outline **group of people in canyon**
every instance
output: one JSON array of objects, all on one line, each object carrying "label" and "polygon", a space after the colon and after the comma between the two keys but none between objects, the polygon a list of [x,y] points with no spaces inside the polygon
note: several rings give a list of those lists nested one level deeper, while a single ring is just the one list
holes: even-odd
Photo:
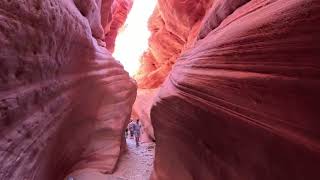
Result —
[{"label": "group of people in canyon", "polygon": [[127,127],[125,131],[125,135],[127,138],[130,134],[130,137],[132,140],[134,136],[136,144],[136,145],[138,148],[140,139],[141,132],[141,128],[142,126],[140,122],[139,123],[139,119],[136,120],[131,120]]}]

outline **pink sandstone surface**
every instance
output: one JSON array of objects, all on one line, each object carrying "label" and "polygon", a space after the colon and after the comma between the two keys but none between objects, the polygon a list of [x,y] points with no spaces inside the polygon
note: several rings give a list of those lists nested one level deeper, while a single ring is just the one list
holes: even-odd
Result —
[{"label": "pink sandstone surface", "polygon": [[0,178],[5,180],[12,179],[17,180],[44,179],[53,180],[62,179],[72,171],[86,168],[90,168],[105,173],[113,171],[123,148],[123,131],[131,113],[131,108],[136,96],[136,84],[123,69],[122,65],[113,59],[108,51],[97,44],[104,35],[101,23],[99,1],[88,1],[30,0],[16,1],[6,0],[0,2],[0,144]]},{"label": "pink sandstone surface", "polygon": [[142,57],[140,70],[136,77],[138,83],[138,87],[146,89],[159,87],[171,70],[171,67],[184,49],[188,45],[188,41],[196,38],[193,32],[197,29],[206,12],[211,6],[213,0],[203,0],[199,1],[189,0],[184,1],[174,0],[159,0],[158,4],[149,20],[149,28],[151,32],[151,36],[149,40],[149,48]]},{"label": "pink sandstone surface", "polygon": [[185,51],[177,60],[165,82],[161,87],[151,110],[151,117],[157,145],[155,159],[154,171],[152,179],[163,180],[171,179],[186,180],[191,179],[256,180],[281,180],[286,179],[295,180],[319,178],[318,169],[320,162],[320,115],[318,103],[320,99],[320,69],[319,65],[320,51],[320,2],[315,0],[253,0],[234,9],[243,2],[239,1],[229,7],[224,6],[225,11],[220,11],[216,4],[223,1],[215,1],[200,28],[199,41],[195,42],[193,47]]}]

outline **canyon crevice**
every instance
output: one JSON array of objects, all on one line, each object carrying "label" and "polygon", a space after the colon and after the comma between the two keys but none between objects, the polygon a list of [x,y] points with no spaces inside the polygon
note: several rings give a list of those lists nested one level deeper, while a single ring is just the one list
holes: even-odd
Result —
[{"label": "canyon crevice", "polygon": [[47,180],[65,179],[68,175],[84,170],[90,170],[103,174],[110,174],[115,172],[120,155],[126,150],[124,131],[131,117],[142,120],[144,130],[143,141],[156,141],[155,158],[151,180],[219,179],[224,180],[284,180],[319,179],[318,168],[320,164],[320,124],[319,120],[320,82],[320,2],[316,0],[184,0],[159,0],[148,22],[148,27],[151,33],[148,45],[140,60],[141,64],[137,74],[132,79],[120,63],[112,55],[116,39],[135,0],[5,0],[0,2],[0,180]]}]

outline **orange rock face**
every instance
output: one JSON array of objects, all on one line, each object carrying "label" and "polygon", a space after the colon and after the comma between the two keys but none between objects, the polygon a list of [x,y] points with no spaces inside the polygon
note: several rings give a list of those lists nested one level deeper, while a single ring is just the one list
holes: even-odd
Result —
[{"label": "orange rock face", "polygon": [[215,179],[232,180],[236,179],[283,180],[317,179],[320,160],[320,127],[319,118],[320,114],[318,103],[320,99],[320,69],[319,65],[320,53],[319,41],[320,37],[320,5],[318,0],[295,0],[291,1],[279,0],[255,0],[244,4],[243,1],[224,1],[231,4],[224,4],[220,1],[215,1],[199,27],[199,32],[196,36],[199,40],[179,57],[170,74],[161,88],[151,110],[151,116],[157,145],[153,179],[163,180],[172,179]]},{"label": "orange rock face", "polygon": [[112,5],[112,13],[111,11],[112,16],[112,20],[110,24],[110,28],[107,32],[106,30],[105,38],[106,46],[109,51],[112,52],[114,51],[115,44],[115,40],[119,30],[124,23],[130,10],[132,6],[133,2],[132,0],[115,0],[113,4]]},{"label": "orange rock face", "polygon": [[25,179],[44,179],[53,180],[62,179],[69,173],[73,171],[88,168],[97,170],[104,173],[113,171],[122,147],[123,131],[131,113],[131,108],[136,95],[136,85],[118,62],[114,60],[106,49],[97,45],[104,33],[100,21],[100,14],[99,1],[82,1],[34,0],[27,1],[0,1],[0,127],[0,179],[12,179],[16,180]]},{"label": "orange rock face", "polygon": [[157,88],[164,80],[171,70],[171,67],[187,44],[187,42],[195,38],[195,34],[193,33],[203,18],[206,12],[211,6],[213,0],[203,0],[199,1],[189,0],[185,1],[173,0],[159,0],[158,5],[154,11],[149,21],[149,28],[151,32],[151,36],[149,40],[149,48],[146,52],[141,60],[141,66],[139,72],[136,77],[139,88]]}]

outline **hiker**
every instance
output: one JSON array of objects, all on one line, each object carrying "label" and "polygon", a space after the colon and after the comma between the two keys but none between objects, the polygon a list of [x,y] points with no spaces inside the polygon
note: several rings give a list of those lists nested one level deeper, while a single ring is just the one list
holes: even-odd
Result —
[{"label": "hiker", "polygon": [[133,139],[134,132],[133,125],[134,127],[134,123],[131,119],[131,121],[128,125],[128,127],[130,134],[130,138]]},{"label": "hiker", "polygon": [[133,126],[133,127],[135,138],[137,148],[139,145],[139,141],[141,130],[141,124],[139,123],[139,119],[137,119]]}]

